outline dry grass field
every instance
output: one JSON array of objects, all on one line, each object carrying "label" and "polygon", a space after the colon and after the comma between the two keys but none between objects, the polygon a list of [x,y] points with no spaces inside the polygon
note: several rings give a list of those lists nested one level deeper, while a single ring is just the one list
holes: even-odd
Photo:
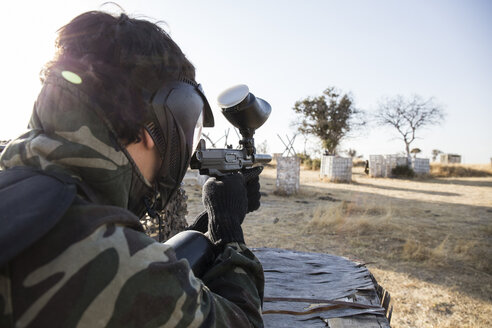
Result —
[{"label": "dry grass field", "polygon": [[[273,247],[334,254],[365,262],[380,284],[391,293],[394,306],[392,327],[492,327],[492,177],[440,178],[430,178],[409,180],[369,178],[363,174],[361,168],[354,168],[353,183],[332,183],[320,180],[317,171],[301,170],[301,190],[297,196],[283,197],[274,194],[276,173],[275,168],[266,168],[261,176],[262,193],[262,205],[259,210],[248,215],[243,225],[247,243],[252,247]],[[189,220],[202,209],[200,201],[201,188],[187,185]]]}]

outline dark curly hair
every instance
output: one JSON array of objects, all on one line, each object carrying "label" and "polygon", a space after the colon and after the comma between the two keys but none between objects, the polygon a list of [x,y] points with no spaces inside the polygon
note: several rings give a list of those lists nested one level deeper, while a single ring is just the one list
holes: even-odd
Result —
[{"label": "dark curly hair", "polygon": [[66,25],[59,29],[54,59],[45,65],[41,73],[42,82],[56,70],[74,67],[86,73],[91,84],[89,95],[98,102],[119,138],[127,144],[140,140],[140,133],[146,118],[144,94],[152,94],[167,81],[185,79],[195,80],[195,68],[182,52],[178,46],[161,27],[146,20],[131,18],[123,13],[118,16],[99,11],[91,11],[79,15]]}]

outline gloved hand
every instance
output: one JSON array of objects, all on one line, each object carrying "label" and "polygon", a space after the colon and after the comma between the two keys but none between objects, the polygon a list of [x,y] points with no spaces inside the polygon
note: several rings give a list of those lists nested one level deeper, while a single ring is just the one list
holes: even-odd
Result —
[{"label": "gloved hand", "polygon": [[216,178],[209,178],[203,187],[202,200],[208,215],[208,233],[209,237],[213,243],[223,245],[232,242],[239,242],[244,243],[244,238],[241,226],[248,209],[247,191],[245,185],[243,176],[238,173],[221,177],[220,180]]},{"label": "gloved hand", "polygon": [[[260,206],[260,197],[261,199],[259,177],[263,169],[263,165],[249,169],[243,169],[241,172],[244,178],[247,192],[248,206],[247,213],[257,210]],[[208,229],[208,215],[206,210],[199,214],[198,214],[194,221],[186,230],[193,230],[201,232],[206,233]]]},{"label": "gloved hand", "polygon": [[257,210],[260,206],[260,197],[261,199],[260,189],[259,176],[263,170],[263,166],[259,166],[249,169],[244,169],[240,172],[243,174],[246,185],[248,201],[248,209],[247,213]]}]

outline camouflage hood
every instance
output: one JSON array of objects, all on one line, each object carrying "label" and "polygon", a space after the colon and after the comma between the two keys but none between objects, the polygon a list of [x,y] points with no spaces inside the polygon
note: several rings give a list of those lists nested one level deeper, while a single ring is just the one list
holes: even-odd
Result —
[{"label": "camouflage hood", "polygon": [[[66,71],[55,72],[45,81],[41,92],[35,104],[29,126],[30,130],[11,142],[5,149],[0,158],[0,168],[5,169],[17,166],[27,166],[49,171],[62,172],[84,181],[94,192],[98,203],[117,206],[127,208],[132,180],[132,158],[123,149],[114,136],[109,127],[99,115],[100,111],[95,103],[84,90],[83,83],[84,78]],[[137,171],[137,176],[142,178],[141,173]]]}]

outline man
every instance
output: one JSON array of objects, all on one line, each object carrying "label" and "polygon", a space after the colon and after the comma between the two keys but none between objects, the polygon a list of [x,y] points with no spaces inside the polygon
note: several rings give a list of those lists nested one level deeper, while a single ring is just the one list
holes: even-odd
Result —
[{"label": "man", "polygon": [[204,186],[203,199],[206,210],[193,227],[207,233],[218,257],[201,279],[195,277],[186,260],[177,260],[173,249],[150,238],[143,233],[138,219],[146,212],[153,215],[164,207],[178,187],[184,175],[201,126],[213,126],[213,118],[208,102],[194,79],[194,68],[166,33],[150,22],[130,18],[124,14],[117,17],[101,12],[88,12],[77,17],[59,31],[56,57],[44,69],[42,90],[35,104],[28,132],[10,143],[1,155],[0,192],[0,225],[0,327],[241,327],[262,326],[261,309],[264,280],[261,264],[245,246],[241,225],[245,214],[259,207],[258,169],[251,183],[245,184],[242,175],[236,174],[219,181],[211,178]]}]

